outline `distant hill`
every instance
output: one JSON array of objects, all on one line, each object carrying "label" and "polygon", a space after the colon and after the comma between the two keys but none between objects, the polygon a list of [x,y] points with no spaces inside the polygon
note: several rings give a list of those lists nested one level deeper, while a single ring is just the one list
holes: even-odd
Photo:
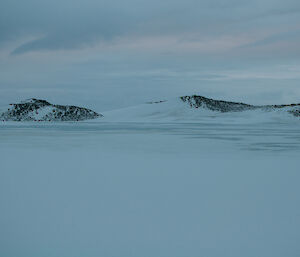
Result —
[{"label": "distant hill", "polygon": [[217,100],[198,95],[189,95],[180,97],[152,101],[135,106],[104,112],[105,117],[104,120],[109,121],[167,121],[174,122],[172,121],[202,122],[204,121],[211,122],[213,117],[216,121],[222,118],[236,122],[254,121],[258,119],[262,119],[266,121],[269,118],[287,118],[295,116],[300,118],[300,104],[268,105],[251,105],[246,103]]},{"label": "distant hill", "polygon": [[[296,104],[273,105],[261,105],[259,106],[242,103],[219,100],[216,100],[197,95],[194,95],[190,96],[183,96],[179,98],[184,102],[188,103],[192,108],[205,108],[213,111],[224,112],[235,112],[260,109],[265,110],[279,109],[286,108],[292,114],[296,116],[300,116],[300,103]],[[292,107],[296,107],[297,108],[289,109]]]},{"label": "distant hill", "polygon": [[81,121],[90,119],[94,119],[103,116],[89,109],[81,107],[64,105],[55,105],[43,100],[32,98],[27,100],[17,103],[10,104],[8,108],[1,113],[0,114],[0,120],[7,121]]},{"label": "distant hill", "polygon": [[[244,119],[263,117],[264,120],[268,117],[286,117],[291,116],[300,117],[300,104],[266,105],[252,105],[239,102],[233,102],[208,98],[198,95],[191,95],[166,100],[153,101],[139,105],[112,111],[105,112],[105,116],[104,121],[153,121],[157,120],[172,121],[203,121],[203,119],[220,118],[246,118]],[[19,103],[10,104],[5,110],[0,111],[0,120],[5,121],[81,121],[103,117],[103,115],[89,109],[81,107],[65,105],[55,105],[43,100],[33,98]]]}]

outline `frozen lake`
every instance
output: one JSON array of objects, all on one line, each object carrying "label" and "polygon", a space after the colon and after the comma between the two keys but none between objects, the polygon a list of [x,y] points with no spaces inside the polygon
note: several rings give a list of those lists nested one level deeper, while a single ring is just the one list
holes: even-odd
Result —
[{"label": "frozen lake", "polygon": [[0,125],[0,207],[0,248],[3,256],[47,256],[84,257],[105,256],[259,256],[298,256],[300,252],[299,158],[300,154],[300,126],[297,120],[240,123],[214,119],[195,123],[187,122],[113,122],[97,121],[77,123],[4,123]]}]

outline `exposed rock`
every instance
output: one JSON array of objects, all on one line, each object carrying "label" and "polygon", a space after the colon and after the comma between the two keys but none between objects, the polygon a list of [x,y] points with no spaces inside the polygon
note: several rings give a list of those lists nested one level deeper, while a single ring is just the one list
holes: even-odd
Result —
[{"label": "exposed rock", "polygon": [[244,103],[232,102],[228,101],[216,100],[197,95],[193,95],[191,96],[184,96],[180,97],[181,100],[189,104],[191,108],[200,108],[200,107],[208,109],[213,111],[226,112],[238,112],[243,111],[260,109],[269,111],[277,109],[286,108],[287,108],[287,111],[295,116],[299,117],[300,115],[300,103],[296,104],[274,105],[261,105],[259,106],[246,104]]},{"label": "exposed rock", "polygon": [[156,104],[165,102],[168,100],[161,100],[159,101],[155,101],[147,102],[147,104]]},{"label": "exposed rock", "polygon": [[188,102],[191,107],[197,108],[201,107],[206,108],[213,111],[226,112],[232,112],[250,110],[259,108],[256,106],[250,105],[242,103],[233,102],[217,100],[210,99],[202,96],[192,95],[194,96],[183,96],[179,98],[184,102]]},{"label": "exposed rock", "polygon": [[81,121],[89,119],[94,119],[103,116],[89,109],[84,108],[75,106],[61,105],[54,105],[44,100],[36,99],[33,98],[31,99],[14,104],[10,104],[10,107],[4,112],[0,116],[0,120],[7,121]]}]

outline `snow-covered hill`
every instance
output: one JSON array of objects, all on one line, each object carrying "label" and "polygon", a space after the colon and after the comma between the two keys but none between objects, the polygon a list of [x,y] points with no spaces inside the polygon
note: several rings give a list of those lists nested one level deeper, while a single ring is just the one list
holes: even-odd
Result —
[{"label": "snow-covered hill", "polygon": [[10,104],[10,106],[0,111],[0,120],[5,121],[80,121],[90,119],[94,119],[102,116],[102,115],[88,109],[76,106],[54,105],[46,101],[32,98],[22,102],[14,104]]},{"label": "snow-covered hill", "polygon": [[269,118],[282,118],[293,119],[293,116],[300,116],[300,104],[280,105],[264,105],[258,106],[241,103],[212,99],[201,96],[194,95],[192,96],[186,96],[143,104],[131,107],[110,111],[104,113],[104,120],[107,121],[183,121],[192,122],[203,121],[207,119],[218,118],[217,120],[224,119],[239,122],[242,120],[247,121],[247,120],[251,121],[260,119],[265,120]]},{"label": "snow-covered hill", "polygon": [[280,118],[294,119],[294,117],[300,117],[300,104],[276,105],[252,105],[243,103],[220,100],[216,100],[197,95],[192,95],[151,102],[122,109],[104,112],[104,116],[93,111],[85,108],[74,106],[54,105],[44,100],[30,99],[16,104],[12,104],[0,112],[0,120],[7,121],[80,121],[94,119],[97,121],[101,116],[101,121],[140,121],[144,122],[149,121],[159,121],[202,122],[207,119],[211,121],[213,117],[217,121],[224,119],[230,122],[235,122],[259,120],[267,120],[270,118]]},{"label": "snow-covered hill", "polygon": [[236,112],[252,110],[262,110],[269,111],[281,109],[287,111],[295,116],[300,116],[300,104],[294,104],[272,105],[262,105],[258,106],[235,102],[226,101],[220,100],[216,100],[197,95],[194,95],[190,96],[186,96],[180,97],[181,100],[189,104],[191,108],[200,108],[200,107],[214,111],[223,112]]}]

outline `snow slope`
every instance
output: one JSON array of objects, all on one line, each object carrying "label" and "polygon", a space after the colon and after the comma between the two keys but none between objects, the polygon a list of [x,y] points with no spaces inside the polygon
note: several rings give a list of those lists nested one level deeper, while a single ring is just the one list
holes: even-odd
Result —
[{"label": "snow slope", "polygon": [[[227,122],[231,123],[265,121],[265,122],[279,120],[288,120],[292,122],[296,122],[300,119],[293,112],[297,112],[300,106],[285,106],[281,107],[271,106],[254,106],[242,104],[247,108],[243,109],[238,109],[234,106],[233,110],[230,110],[222,112],[204,104],[202,106],[198,106],[193,102],[184,101],[180,98],[172,98],[174,99],[169,99],[152,103],[147,103],[122,109],[105,112],[103,114],[104,116],[103,121],[112,121],[116,122],[121,121],[128,121],[159,122],[213,122],[211,121],[220,122]],[[220,101],[213,100],[219,104]],[[232,102],[224,102],[228,104]]]}]

